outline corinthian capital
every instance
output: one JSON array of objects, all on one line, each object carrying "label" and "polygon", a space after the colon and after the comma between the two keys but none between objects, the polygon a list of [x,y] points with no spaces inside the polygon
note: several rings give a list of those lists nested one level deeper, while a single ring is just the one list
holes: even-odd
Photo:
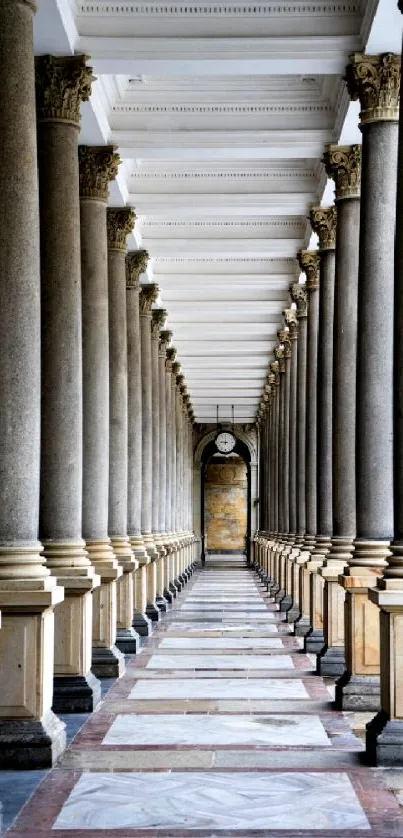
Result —
[{"label": "corinthian capital", "polygon": [[361,125],[383,121],[397,121],[399,117],[399,105],[401,60],[400,55],[387,53],[380,55],[351,54],[350,62],[346,69],[346,74],[345,78],[350,96],[353,101],[359,100],[361,105]]},{"label": "corinthian capital", "polygon": [[84,145],[79,147],[80,187],[80,196],[86,198],[107,201],[109,193],[109,182],[115,179],[118,171],[118,167],[121,161],[119,156],[116,152],[114,146],[88,146]]},{"label": "corinthian capital", "polygon": [[148,283],[141,286],[139,299],[140,309],[140,315],[151,315],[152,304],[156,302],[159,292],[158,286],[154,283]]},{"label": "corinthian capital", "polygon": [[36,102],[38,118],[39,122],[55,121],[69,123],[79,127],[80,123],[80,108],[81,102],[90,100],[91,86],[95,78],[92,72],[92,68],[86,66],[87,56],[83,55],[63,57],[55,57],[51,55],[38,56],[35,60]]},{"label": "corinthian capital", "polygon": [[165,324],[167,316],[167,311],[163,309],[152,309],[151,331],[152,337],[156,339],[159,339],[161,329]]},{"label": "corinthian capital", "polygon": [[274,384],[277,385],[279,384],[279,380],[280,368],[279,361],[276,359],[270,363],[270,369],[272,374],[273,374],[275,379]]},{"label": "corinthian capital", "polygon": [[126,253],[127,243],[126,241],[127,237],[134,227],[136,216],[134,211],[130,208],[108,208],[107,213],[107,227],[108,249],[111,251],[118,251]]},{"label": "corinthian capital", "polygon": [[166,369],[168,372],[172,372],[173,362],[174,364],[177,352],[177,351],[175,347],[172,346],[167,348],[166,355]]},{"label": "corinthian capital", "polygon": [[140,275],[145,272],[147,268],[149,257],[147,250],[137,250],[129,253],[126,258],[126,287],[132,289],[138,289],[140,286]]},{"label": "corinthian capital", "polygon": [[288,333],[290,341],[295,340],[298,336],[298,321],[297,310],[290,308],[286,308],[288,309],[284,309],[283,314],[285,322],[288,327],[289,331]]},{"label": "corinthian capital", "polygon": [[159,337],[159,348],[162,355],[165,359],[166,355],[167,348],[172,338],[172,331],[168,330],[161,330]]},{"label": "corinthian capital", "polygon": [[278,364],[278,372],[282,374],[285,372],[285,350],[283,345],[275,346],[274,353],[275,359]]},{"label": "corinthian capital", "polygon": [[277,333],[278,338],[282,347],[284,351],[284,358],[287,359],[291,357],[291,348],[290,335],[288,330],[284,329],[280,329]]},{"label": "corinthian capital", "polygon": [[312,229],[319,237],[319,246],[321,251],[334,250],[336,243],[337,209],[333,206],[329,208],[312,207],[310,211],[310,221]]},{"label": "corinthian capital", "polygon": [[360,197],[362,149],[360,145],[344,146],[340,146],[329,144],[326,145],[323,160],[328,176],[334,180],[336,192],[336,200]]},{"label": "corinthian capital", "polygon": [[172,370],[173,374],[175,377],[176,380],[178,378],[176,377],[180,374],[181,366],[179,362],[175,360],[172,365]]},{"label": "corinthian capital", "polygon": [[298,319],[303,317],[307,317],[307,291],[305,286],[298,283],[293,283],[290,288],[290,294],[292,301],[296,304],[297,308],[297,315]]},{"label": "corinthian capital", "polygon": [[301,271],[305,272],[307,281],[305,286],[308,292],[318,289],[319,285],[319,267],[320,263],[318,251],[300,250],[297,257]]}]

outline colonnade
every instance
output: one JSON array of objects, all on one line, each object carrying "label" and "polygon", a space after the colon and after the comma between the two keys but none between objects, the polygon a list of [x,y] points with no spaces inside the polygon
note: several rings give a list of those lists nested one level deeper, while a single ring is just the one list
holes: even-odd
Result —
[{"label": "colonnade", "polygon": [[93,76],[84,56],[34,58],[32,24],[34,5],[28,1],[0,3],[2,50],[0,54],[0,132],[2,140],[0,243],[0,304],[3,326],[0,348],[0,678],[0,765],[32,767],[51,764],[65,748],[65,727],[56,713],[93,711],[100,699],[100,677],[117,677],[125,670],[124,652],[137,652],[140,634],[145,636],[190,577],[196,556],[192,520],[192,429],[194,416],[169,331],[163,329],[167,313],[156,307],[158,289],[155,284],[141,282],[149,257],[142,249],[127,254],[127,239],[135,224],[135,212],[128,207],[108,207],[109,185],[116,177],[120,161],[115,148],[78,145],[81,103],[90,97]]},{"label": "colonnade", "polygon": [[291,286],[289,307],[283,312],[284,319],[257,417],[260,435],[260,529],[255,538],[255,565],[308,651],[317,654],[317,673],[336,677],[336,704],[343,710],[370,711],[374,717],[367,727],[366,749],[370,759],[384,765],[403,764],[403,666],[400,652],[403,626],[403,502],[403,409],[402,405],[403,331],[403,245],[401,240],[403,196],[403,126],[399,127],[400,55],[351,55],[345,79],[350,97],[361,102],[362,146],[325,146],[323,165],[335,184],[335,206],[311,208],[310,223],[319,240],[318,249],[298,252],[298,264],[305,277]]}]

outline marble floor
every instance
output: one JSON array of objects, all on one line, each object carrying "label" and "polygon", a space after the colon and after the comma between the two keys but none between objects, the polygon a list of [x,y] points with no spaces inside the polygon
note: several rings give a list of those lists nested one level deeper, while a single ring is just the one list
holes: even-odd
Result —
[{"label": "marble floor", "polygon": [[[18,838],[153,838],[258,838],[342,838],[358,838],[361,834],[376,838],[403,838],[403,814],[393,793],[385,786],[384,772],[364,766],[362,741],[354,735],[344,714],[334,711],[328,684],[314,673],[312,659],[303,652],[302,645],[254,573],[237,557],[233,563],[210,557],[205,569],[197,571],[145,643],[139,654],[128,659],[126,673],[110,688],[101,706],[78,731],[55,769],[40,774],[39,785],[6,834]],[[28,794],[35,788],[27,777]]]}]

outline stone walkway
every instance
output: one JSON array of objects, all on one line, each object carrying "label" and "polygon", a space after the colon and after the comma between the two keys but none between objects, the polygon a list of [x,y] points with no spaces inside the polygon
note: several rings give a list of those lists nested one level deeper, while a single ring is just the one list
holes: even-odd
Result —
[{"label": "stone walkway", "polygon": [[67,838],[72,836],[130,838],[137,836],[197,836],[201,838],[263,836],[277,837],[342,835],[346,838],[368,834],[373,838],[403,836],[403,818],[395,796],[383,786],[384,772],[364,766],[362,742],[353,735],[343,714],[334,712],[326,684],[312,671],[312,664],[255,575],[238,561],[224,565],[216,560],[196,575],[137,657],[133,658],[124,676],[111,689],[98,712],[94,713],[70,746],[58,767],[48,774],[7,835],[35,838]]}]

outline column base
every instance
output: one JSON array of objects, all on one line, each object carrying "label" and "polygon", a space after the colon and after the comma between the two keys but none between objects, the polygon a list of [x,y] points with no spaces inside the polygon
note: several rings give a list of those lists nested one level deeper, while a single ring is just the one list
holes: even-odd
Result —
[{"label": "column base", "polygon": [[118,678],[125,672],[125,663],[123,655],[115,645],[112,647],[93,647],[92,652],[92,664],[91,669],[94,675],[100,678]]},{"label": "column base", "polygon": [[369,762],[373,765],[385,767],[403,767],[403,720],[390,720],[384,711],[380,711],[366,726],[366,754]]},{"label": "column base", "polygon": [[300,620],[301,616],[301,614],[300,609],[298,605],[294,603],[293,602],[290,608],[287,612],[286,619],[287,623],[294,623],[299,620]]},{"label": "column base", "polygon": [[156,604],[152,603],[148,603],[146,607],[146,616],[153,622],[157,622],[159,621],[161,617],[161,613],[159,609]]},{"label": "column base", "polygon": [[328,647],[323,650],[318,657],[317,662],[317,674],[323,676],[338,677],[342,676],[346,668],[345,659],[345,652],[344,647]]},{"label": "column base", "polygon": [[137,654],[140,649],[140,639],[138,633],[132,628],[129,629],[125,628],[117,628],[116,647],[124,654]]},{"label": "column base", "polygon": [[45,768],[52,767],[63,753],[66,747],[66,738],[65,725],[52,711],[48,711],[41,720],[23,719],[0,719],[0,769],[18,769],[23,770]]},{"label": "column base", "polygon": [[319,629],[313,629],[305,636],[304,645],[304,651],[308,653],[319,654],[324,650],[325,640],[323,630]]},{"label": "column base", "polygon": [[164,596],[157,596],[156,600],[156,604],[158,608],[162,613],[166,613],[168,609],[168,602],[165,598],[165,593]]},{"label": "column base", "polygon": [[276,595],[275,596],[275,602],[278,604],[280,604],[286,595],[286,594],[285,590],[280,588]]},{"label": "column base", "polygon": [[178,593],[180,593],[183,589],[184,586],[183,585],[181,582],[179,577],[176,577],[173,582],[173,584],[175,587]]},{"label": "column base", "polygon": [[76,713],[91,713],[97,708],[101,700],[101,685],[99,681],[91,671],[87,675],[59,676],[54,676],[53,702],[52,709],[55,713],[71,714]]},{"label": "column base", "polygon": [[169,590],[170,590],[174,598],[176,598],[181,589],[181,586],[179,589],[177,586],[175,583],[176,582],[171,582],[169,586]]},{"label": "column base", "polygon": [[150,619],[142,613],[138,611],[134,611],[133,620],[133,627],[140,637],[149,637],[152,633],[152,624]]},{"label": "column base", "polygon": [[291,596],[287,594],[286,593],[280,603],[280,612],[284,613],[289,611],[292,607],[293,601]]},{"label": "column base", "polygon": [[308,617],[301,616],[295,623],[294,628],[294,635],[296,636],[305,637],[312,629],[310,621]]},{"label": "column base", "polygon": [[163,595],[168,604],[172,604],[177,592],[175,590],[175,594],[166,588],[164,589],[164,593]]},{"label": "column base", "polygon": [[377,712],[380,708],[380,676],[360,675],[353,675],[347,672],[346,671],[336,683],[336,688],[335,701],[337,709],[342,710]]}]

